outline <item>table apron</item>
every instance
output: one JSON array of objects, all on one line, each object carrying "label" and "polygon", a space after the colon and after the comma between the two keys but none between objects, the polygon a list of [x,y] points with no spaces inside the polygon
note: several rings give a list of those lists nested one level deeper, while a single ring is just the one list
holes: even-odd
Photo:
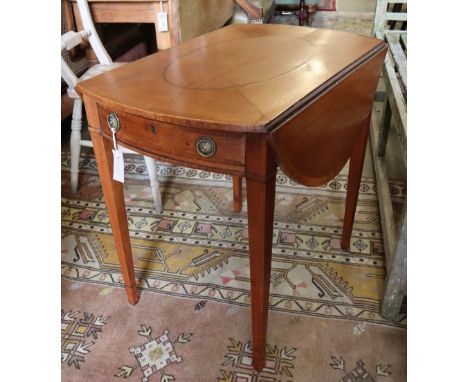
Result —
[{"label": "table apron", "polygon": [[[245,171],[246,140],[250,134],[239,133],[216,132],[153,120],[123,112],[116,112],[98,104],[99,123],[101,127],[100,132],[104,138],[112,140],[112,132],[108,124],[107,117],[112,114],[118,118],[119,129],[116,133],[117,143],[134,151],[159,160],[185,166],[214,172],[244,177]],[[204,154],[200,146],[204,143],[208,145],[208,152]]]}]

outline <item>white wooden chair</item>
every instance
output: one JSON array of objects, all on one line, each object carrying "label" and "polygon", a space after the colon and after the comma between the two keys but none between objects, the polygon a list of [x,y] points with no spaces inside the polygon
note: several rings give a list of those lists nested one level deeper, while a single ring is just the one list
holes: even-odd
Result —
[{"label": "white wooden chair", "polygon": [[[106,71],[111,70],[119,66],[124,65],[124,63],[114,63],[102,43],[97,33],[93,23],[87,0],[78,0],[77,2],[84,28],[84,30],[79,32],[70,31],[61,36],[61,51],[70,50],[87,40],[90,44],[98,59],[99,64],[92,67],[88,70],[79,78],[74,73],[62,57],[61,68],[61,75],[68,86],[68,94],[74,101],[71,128],[70,148],[71,156],[71,189],[74,194],[78,189],[79,159],[81,146],[92,147],[92,142],[88,140],[81,140],[82,116],[82,101],[76,91],[75,88],[78,82],[93,77]],[[162,206],[156,167],[156,163],[154,159],[144,156],[145,162],[148,170],[156,212],[157,213],[162,213]],[[120,147],[124,154],[131,153],[136,153],[126,148]]]}]

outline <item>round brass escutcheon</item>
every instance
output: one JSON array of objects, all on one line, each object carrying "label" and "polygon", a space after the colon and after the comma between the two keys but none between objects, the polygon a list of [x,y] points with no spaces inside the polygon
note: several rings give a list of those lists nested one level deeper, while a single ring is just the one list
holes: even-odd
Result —
[{"label": "round brass escutcheon", "polygon": [[116,133],[120,128],[120,122],[118,116],[113,112],[112,112],[108,114],[107,119],[107,123],[112,132]]},{"label": "round brass escutcheon", "polygon": [[205,157],[211,157],[215,155],[216,151],[216,144],[211,138],[205,137],[201,137],[197,139],[196,145],[197,151],[200,156]]}]

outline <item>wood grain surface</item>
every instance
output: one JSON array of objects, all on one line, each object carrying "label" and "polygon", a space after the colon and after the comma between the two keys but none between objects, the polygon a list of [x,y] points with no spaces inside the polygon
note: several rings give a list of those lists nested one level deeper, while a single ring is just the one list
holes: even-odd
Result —
[{"label": "wood grain surface", "polygon": [[282,119],[294,112],[294,108],[306,96],[337,79],[348,68],[376,49],[382,49],[385,44],[380,40],[351,33],[282,25],[261,25],[235,24],[199,37],[94,78],[78,84],[78,92],[92,95],[102,104],[117,111],[122,110],[150,119],[197,127],[227,131],[246,132],[264,132],[273,127],[275,119]]},{"label": "wood grain surface", "polygon": [[[155,121],[120,111],[119,116],[121,128],[117,134],[118,141],[129,148],[143,149],[150,152],[156,152],[160,156],[168,159],[181,160],[188,163],[202,159],[195,148],[198,138],[208,135],[216,144],[216,153],[211,157],[203,158],[203,162],[216,168],[218,163],[236,166],[243,166],[245,162],[244,135],[223,132],[219,133],[211,131],[181,126],[163,122]],[[99,106],[100,126],[107,126],[106,117],[113,110]],[[112,135],[110,129],[106,128],[102,133],[110,139]]]},{"label": "wood grain surface", "polygon": [[311,103],[293,117],[278,128],[271,132],[270,141],[273,147],[278,164],[287,175],[299,183],[308,186],[319,186],[334,178],[340,171],[348,160],[361,135],[361,130],[369,128],[369,117],[372,111],[373,99],[379,76],[385,56],[385,48],[357,67],[340,81],[327,89]]},{"label": "wood grain surface", "polygon": [[139,297],[137,289],[137,283],[135,278],[134,267],[131,248],[129,237],[128,223],[126,214],[123,183],[113,180],[113,164],[112,141],[103,137],[100,129],[96,129],[91,126],[99,126],[97,104],[90,99],[84,98],[90,128],[89,129],[93,144],[94,152],[98,166],[99,176],[101,181],[103,193],[106,203],[112,228],[113,235],[128,301],[133,305],[139,301]]}]

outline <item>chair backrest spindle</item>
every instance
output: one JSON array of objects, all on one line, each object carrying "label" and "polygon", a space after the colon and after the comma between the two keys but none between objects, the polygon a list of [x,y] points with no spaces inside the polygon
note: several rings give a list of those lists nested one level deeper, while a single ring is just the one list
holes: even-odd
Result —
[{"label": "chair backrest spindle", "polygon": [[93,22],[89,6],[87,0],[77,0],[77,3],[79,10],[83,26],[88,35],[88,39],[92,48],[96,55],[100,63],[104,65],[109,65],[113,63],[111,58],[101,41],[98,35]]},{"label": "chair backrest spindle", "polygon": [[[61,36],[61,47],[62,51],[66,50],[68,51],[85,41],[89,42],[101,65],[112,65],[113,61],[102,43],[97,32],[92,19],[90,9],[87,0],[77,0],[77,3],[84,30],[78,32],[72,31],[67,32]],[[61,67],[61,74],[69,89],[69,94],[74,94],[74,88],[78,82],[78,78],[62,56]]]}]

